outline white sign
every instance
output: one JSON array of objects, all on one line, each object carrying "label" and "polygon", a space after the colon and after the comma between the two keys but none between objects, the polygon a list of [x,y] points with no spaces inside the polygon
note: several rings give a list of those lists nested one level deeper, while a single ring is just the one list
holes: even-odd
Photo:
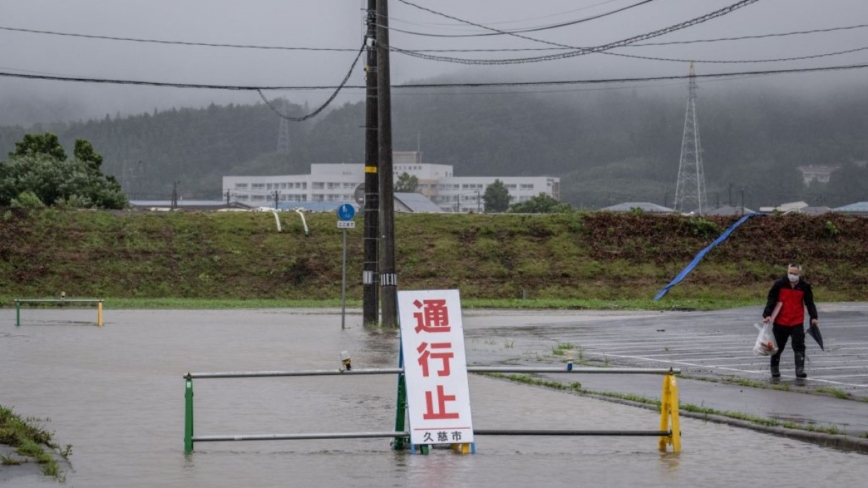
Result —
[{"label": "white sign", "polygon": [[337,228],[344,229],[354,229],[355,227],[355,221],[348,221],[341,220],[337,221]]},{"label": "white sign", "polygon": [[398,301],[408,406],[411,443],[416,445],[431,444],[474,443],[466,365],[460,298],[458,290],[428,290],[424,291],[398,291]]}]

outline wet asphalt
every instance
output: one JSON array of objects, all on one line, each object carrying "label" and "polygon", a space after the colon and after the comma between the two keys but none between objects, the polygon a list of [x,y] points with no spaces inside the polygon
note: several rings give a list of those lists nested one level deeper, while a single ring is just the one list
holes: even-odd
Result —
[{"label": "wet asphalt", "polygon": [[[782,377],[776,381],[770,377],[769,358],[753,355],[752,350],[757,333],[753,324],[760,321],[760,306],[709,312],[568,312],[544,314],[519,312],[505,316],[499,312],[465,311],[465,331],[469,361],[479,364],[519,365],[563,365],[571,358],[575,365],[608,368],[680,368],[679,391],[682,407],[686,404],[826,429],[833,428],[868,445],[868,303],[823,303],[818,305],[825,350],[807,337],[807,379],[795,379],[793,352],[787,345],[781,360]],[[568,382],[579,381],[586,390],[637,395],[658,400],[661,395],[661,378],[640,375],[548,374],[546,379]]]}]

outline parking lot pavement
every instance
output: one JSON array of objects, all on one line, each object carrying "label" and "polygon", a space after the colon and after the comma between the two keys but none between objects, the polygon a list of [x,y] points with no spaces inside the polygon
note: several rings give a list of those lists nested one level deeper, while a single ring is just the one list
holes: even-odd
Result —
[{"label": "parking lot pavement", "polygon": [[[769,371],[769,357],[754,356],[752,349],[757,333],[752,324],[760,321],[761,307],[753,307],[710,312],[644,312],[617,314],[573,312],[554,315],[498,318],[481,316],[467,319],[468,357],[474,357],[474,347],[482,363],[519,364],[561,363],[570,355],[574,361],[605,367],[680,368],[683,376],[680,380],[681,402],[727,411],[739,412],[789,422],[838,428],[856,436],[868,434],[868,303],[822,303],[818,305],[825,348],[823,352],[811,337],[807,338],[807,379],[795,379],[792,349],[786,348],[781,361],[782,378],[772,383]],[[632,375],[585,375],[580,378],[552,375],[552,379],[581,382],[585,389],[635,394],[651,398],[660,398],[660,383],[658,379]],[[766,385],[776,388],[752,388]]]}]

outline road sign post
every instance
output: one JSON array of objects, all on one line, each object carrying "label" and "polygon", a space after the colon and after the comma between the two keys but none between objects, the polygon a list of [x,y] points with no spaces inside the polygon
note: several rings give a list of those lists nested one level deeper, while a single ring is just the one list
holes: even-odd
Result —
[{"label": "road sign post", "polygon": [[356,211],[353,205],[346,203],[340,206],[337,210],[337,215],[339,219],[336,226],[342,230],[342,275],[341,298],[341,328],[345,330],[345,313],[346,291],[347,233],[347,229],[355,228],[355,223],[352,219],[354,218]]}]

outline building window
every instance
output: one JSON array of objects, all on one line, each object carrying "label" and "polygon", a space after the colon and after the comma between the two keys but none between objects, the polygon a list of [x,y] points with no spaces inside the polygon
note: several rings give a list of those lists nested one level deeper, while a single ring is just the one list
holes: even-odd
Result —
[{"label": "building window", "polygon": [[254,190],[263,190],[265,189],[265,185],[261,183],[255,183],[251,184],[251,189]]},{"label": "building window", "polygon": [[248,187],[247,183],[236,183],[235,185],[235,189],[247,189]]},{"label": "building window", "polygon": [[520,189],[525,190],[531,190],[535,187],[534,186],[533,184],[521,184],[520,187]]},{"label": "building window", "polygon": [[323,182],[313,182],[312,185],[312,189],[324,189],[324,185],[325,186]]}]

